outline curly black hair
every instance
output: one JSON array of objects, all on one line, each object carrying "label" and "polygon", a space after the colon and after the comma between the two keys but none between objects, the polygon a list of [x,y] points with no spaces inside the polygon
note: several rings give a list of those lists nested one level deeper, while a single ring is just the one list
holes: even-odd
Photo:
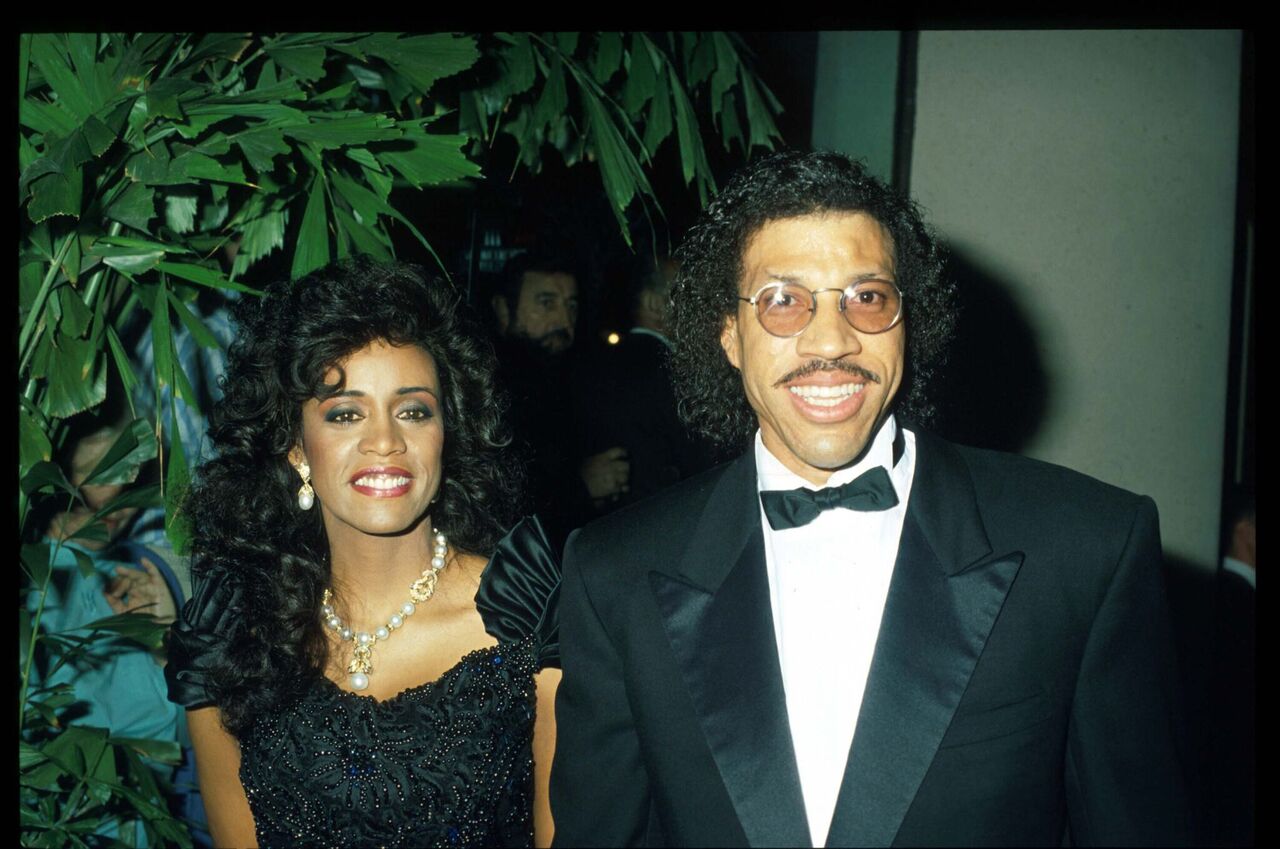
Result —
[{"label": "curly black hair", "polygon": [[303,403],[342,391],[342,384],[325,383],[326,374],[350,354],[377,340],[421,347],[433,357],[440,380],[445,427],[442,481],[431,519],[459,550],[486,554],[517,518],[522,496],[522,469],[509,457],[504,400],[494,385],[495,355],[462,309],[453,287],[413,266],[356,259],[327,267],[293,283],[283,281],[269,287],[262,298],[244,298],[232,309],[239,334],[230,348],[222,398],[211,410],[210,436],[217,455],[202,466],[183,504],[193,528],[192,562],[195,575],[219,573],[245,590],[228,630],[218,634],[220,649],[209,667],[210,693],[231,733],[240,734],[259,716],[297,693],[326,665],[327,647],[318,613],[323,590],[330,582],[329,548],[319,510],[300,511],[295,500],[299,482],[285,455],[301,438]]},{"label": "curly black hair", "polygon": [[934,410],[926,398],[926,385],[942,361],[954,327],[953,286],[942,277],[943,253],[915,204],[870,174],[860,163],[838,153],[788,151],[765,156],[736,173],[691,229],[676,255],[681,267],[671,290],[671,325],[674,344],[673,365],[680,416],[691,427],[727,450],[744,450],[757,428],[757,419],[746,398],[739,373],[728,361],[719,342],[724,319],[737,310],[743,258],[750,239],[769,221],[830,212],[863,212],[876,219],[892,235],[897,283],[903,293],[907,336],[905,380],[894,407],[921,424],[931,420]]}]

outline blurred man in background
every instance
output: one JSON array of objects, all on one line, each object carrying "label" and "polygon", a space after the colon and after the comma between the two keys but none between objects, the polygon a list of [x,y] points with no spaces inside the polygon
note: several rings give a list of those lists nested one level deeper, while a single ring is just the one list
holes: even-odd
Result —
[{"label": "blurred man in background", "polygon": [[530,507],[541,515],[552,542],[559,545],[571,530],[591,515],[593,502],[614,498],[627,490],[630,468],[624,451],[615,444],[583,458],[579,435],[573,423],[574,396],[581,382],[574,370],[569,355],[575,339],[579,302],[576,274],[567,258],[548,251],[534,251],[508,259],[490,302],[496,323],[499,374],[512,398],[511,421],[516,438],[528,455]]}]

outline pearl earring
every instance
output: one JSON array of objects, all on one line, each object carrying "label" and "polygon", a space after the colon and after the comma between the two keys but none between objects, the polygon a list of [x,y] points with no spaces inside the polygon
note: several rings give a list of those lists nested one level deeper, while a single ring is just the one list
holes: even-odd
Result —
[{"label": "pearl earring", "polygon": [[308,511],[313,507],[315,499],[315,494],[310,481],[310,469],[308,464],[304,461],[297,466],[296,470],[302,479],[302,485],[299,489],[297,495],[297,502],[300,509],[304,511]]}]

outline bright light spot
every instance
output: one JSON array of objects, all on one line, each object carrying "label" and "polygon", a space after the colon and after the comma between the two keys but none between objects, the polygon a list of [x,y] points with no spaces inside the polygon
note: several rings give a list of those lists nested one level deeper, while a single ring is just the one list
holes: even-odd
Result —
[{"label": "bright light spot", "polygon": [[609,332],[606,338],[609,345],[615,345],[619,343],[621,338],[617,332]]}]

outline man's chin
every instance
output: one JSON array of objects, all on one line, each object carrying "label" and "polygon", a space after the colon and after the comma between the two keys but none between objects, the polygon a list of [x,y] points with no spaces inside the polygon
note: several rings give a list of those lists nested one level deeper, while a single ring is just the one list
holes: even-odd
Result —
[{"label": "man's chin", "polygon": [[548,359],[557,359],[568,352],[572,344],[572,339],[559,332],[536,338],[517,331],[510,334],[509,340],[532,353]]},{"label": "man's chin", "polygon": [[793,454],[805,465],[825,473],[831,473],[853,465],[862,459],[869,447],[873,443],[877,428],[872,428],[870,433],[862,432],[861,427],[838,434],[831,434],[816,438],[798,438],[794,440]]},{"label": "man's chin", "polygon": [[568,351],[572,345],[573,340],[571,336],[561,331],[555,331],[533,341],[548,354],[562,354]]}]

